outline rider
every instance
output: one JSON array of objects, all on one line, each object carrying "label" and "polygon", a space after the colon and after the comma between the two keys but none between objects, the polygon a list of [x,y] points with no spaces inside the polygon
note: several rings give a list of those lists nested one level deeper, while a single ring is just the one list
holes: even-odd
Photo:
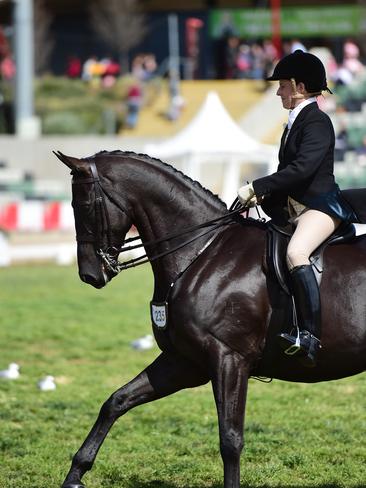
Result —
[{"label": "rider", "polygon": [[279,81],[277,95],[281,97],[283,107],[289,111],[288,123],[282,136],[279,154],[279,165],[275,173],[255,180],[251,183],[239,188],[238,193],[239,200],[250,205],[260,203],[271,218],[279,223],[289,222],[296,227],[287,248],[286,261],[290,273],[293,297],[295,304],[299,333],[294,330],[289,333],[278,334],[280,345],[287,354],[297,356],[305,366],[315,366],[317,353],[320,348],[321,318],[320,296],[318,285],[309,260],[311,253],[327,238],[335,231],[342,221],[356,221],[353,212],[344,201],[334,177],[334,154],[335,136],[333,127],[329,117],[318,108],[317,97],[324,91],[331,92],[327,86],[325,69],[321,61],[315,55],[297,50],[279,61],[275,68],[272,76],[266,79]]}]

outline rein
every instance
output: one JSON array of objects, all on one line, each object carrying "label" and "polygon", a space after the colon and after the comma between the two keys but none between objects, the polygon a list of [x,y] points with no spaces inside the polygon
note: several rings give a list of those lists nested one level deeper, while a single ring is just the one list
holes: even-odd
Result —
[{"label": "rein", "polygon": [[[140,236],[133,237],[128,239],[123,242],[120,249],[112,248],[116,253],[112,255],[100,249],[98,253],[109,268],[114,272],[118,273],[124,270],[144,264],[147,262],[151,262],[175,252],[198,239],[219,228],[232,223],[231,217],[240,213],[245,209],[241,208],[234,211],[229,212],[223,216],[217,218],[188,228],[178,233],[172,234],[156,240],[145,242],[132,246],[124,247],[126,243],[140,239]],[[191,238],[189,238],[180,244],[166,251],[157,254],[149,258],[146,254],[129,260],[124,262],[119,262],[114,256],[121,253],[144,247],[144,248],[175,239],[184,235],[206,227],[210,228]],[[225,219],[231,219],[226,222]],[[204,247],[204,250],[207,246],[207,243]]]},{"label": "rein", "polygon": [[[128,216],[130,212],[127,211],[125,207],[120,204],[118,199],[112,197],[110,191],[106,191],[101,184],[98,172],[94,161],[89,161],[92,174],[91,178],[83,179],[80,181],[74,181],[73,184],[93,183],[95,195],[96,234],[81,235],[77,232],[77,242],[94,242],[97,249],[96,253],[100,256],[106,267],[116,274],[124,270],[154,261],[175,252],[202,237],[222,227],[233,223],[232,217],[249,210],[247,205],[243,205],[236,199],[226,214],[168,235],[161,238],[125,247],[129,243],[142,239],[138,236],[132,237],[124,240],[120,247],[113,246],[110,230],[110,221],[105,202],[105,196]],[[118,262],[118,254],[141,248],[146,248],[170,241],[204,228],[204,231],[192,237],[190,236],[181,243],[174,247],[150,257],[145,254],[124,262]],[[197,255],[202,253],[214,239],[215,235],[209,239]],[[108,244],[106,248],[103,248],[103,235],[106,234]]]}]

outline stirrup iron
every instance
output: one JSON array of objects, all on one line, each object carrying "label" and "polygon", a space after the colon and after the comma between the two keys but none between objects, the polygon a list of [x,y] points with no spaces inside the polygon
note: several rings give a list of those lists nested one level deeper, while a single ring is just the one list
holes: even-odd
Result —
[{"label": "stirrup iron", "polygon": [[298,326],[296,325],[295,327],[297,332],[296,336],[296,340],[295,344],[292,345],[286,349],[284,351],[285,354],[291,356],[295,355],[301,348],[300,343],[300,331]]}]

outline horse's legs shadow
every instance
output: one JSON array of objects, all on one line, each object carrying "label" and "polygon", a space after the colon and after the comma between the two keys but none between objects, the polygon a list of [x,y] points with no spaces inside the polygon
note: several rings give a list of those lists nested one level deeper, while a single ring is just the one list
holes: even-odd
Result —
[{"label": "horse's legs shadow", "polygon": [[[178,488],[178,485],[172,483],[166,482],[159,480],[154,480],[146,482],[136,477],[132,477],[124,486],[124,488]],[[287,488],[341,488],[345,485],[336,484],[332,483],[321,483],[319,484],[305,485],[301,484],[287,485],[286,484]],[[256,488],[283,488],[283,485],[269,485],[266,484],[262,485],[256,485]],[[223,483],[215,483],[211,485],[205,485],[209,488],[223,488]],[[253,488],[253,485],[248,483],[241,483],[239,488]],[[179,484],[179,488],[198,488],[198,485],[183,485],[183,486]],[[350,488],[366,488],[366,484],[359,484],[357,485],[350,485]],[[110,487],[113,488],[113,485]],[[120,487],[120,483],[118,486]]]}]

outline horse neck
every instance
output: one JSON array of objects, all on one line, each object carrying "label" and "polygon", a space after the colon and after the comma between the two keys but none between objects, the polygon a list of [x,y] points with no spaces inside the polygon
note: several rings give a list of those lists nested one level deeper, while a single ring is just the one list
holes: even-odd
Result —
[{"label": "horse neck", "polygon": [[[217,198],[203,187],[169,166],[157,161],[133,161],[125,166],[131,165],[124,174],[128,181],[129,200],[133,207],[134,223],[141,237],[144,242],[152,241],[203,223],[226,213],[226,206]],[[209,239],[212,232],[172,253],[151,263],[155,278],[171,283],[178,274],[185,269]],[[180,238],[165,242],[153,249],[149,248],[145,250],[149,258],[159,253],[171,250],[179,244],[202,232],[202,229],[184,235]]]}]

